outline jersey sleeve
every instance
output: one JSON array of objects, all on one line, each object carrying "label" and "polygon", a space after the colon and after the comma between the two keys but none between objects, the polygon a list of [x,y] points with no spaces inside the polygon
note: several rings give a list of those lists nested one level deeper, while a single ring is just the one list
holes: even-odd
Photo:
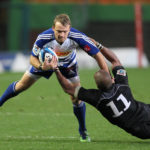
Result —
[{"label": "jersey sleeve", "polygon": [[91,56],[95,55],[96,54],[100,51],[96,46],[90,39],[90,38],[83,33],[73,28],[71,28],[71,30],[69,34],[69,38],[70,38],[76,42],[79,46],[81,49],[82,49]]},{"label": "jersey sleeve", "polygon": [[116,66],[113,70],[113,72],[112,70],[115,79],[115,83],[118,84],[127,84],[128,86],[128,78],[127,73],[123,66]]},{"label": "jersey sleeve", "polygon": [[32,54],[34,56],[38,56],[40,49],[42,49],[44,45],[51,41],[51,39],[52,41],[54,37],[54,33],[52,29],[51,28],[47,30],[38,35],[38,36],[35,42],[33,47],[31,55]]},{"label": "jersey sleeve", "polygon": [[82,87],[77,87],[75,91],[75,96],[74,94],[75,98],[76,98],[80,100],[84,101],[94,106],[95,107],[96,107],[98,102],[99,102],[101,92],[99,91],[101,90],[93,89],[86,89]]},{"label": "jersey sleeve", "polygon": [[35,44],[34,45],[32,49],[31,55],[37,57],[38,57],[39,53],[41,49]]}]

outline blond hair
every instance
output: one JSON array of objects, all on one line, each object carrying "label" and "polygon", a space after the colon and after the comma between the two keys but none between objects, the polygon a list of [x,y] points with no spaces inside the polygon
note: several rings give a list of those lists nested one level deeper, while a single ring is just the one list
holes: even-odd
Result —
[{"label": "blond hair", "polygon": [[60,22],[63,26],[70,25],[71,27],[71,21],[68,15],[66,14],[60,14],[56,16],[53,22],[53,26],[55,26],[56,22]]}]

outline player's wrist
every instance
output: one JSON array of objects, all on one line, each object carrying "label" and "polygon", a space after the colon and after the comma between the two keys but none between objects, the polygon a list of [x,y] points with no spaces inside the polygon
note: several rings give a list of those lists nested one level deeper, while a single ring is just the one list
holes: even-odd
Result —
[{"label": "player's wrist", "polygon": [[97,48],[101,50],[103,47],[103,45],[101,43],[97,42],[96,43]]},{"label": "player's wrist", "polygon": [[54,70],[53,68],[54,72],[58,72],[59,70],[58,65]]}]

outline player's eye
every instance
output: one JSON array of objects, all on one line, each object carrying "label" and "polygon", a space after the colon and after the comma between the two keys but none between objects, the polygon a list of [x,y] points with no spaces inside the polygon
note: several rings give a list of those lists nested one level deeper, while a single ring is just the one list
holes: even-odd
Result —
[{"label": "player's eye", "polygon": [[59,30],[56,32],[61,33],[67,33],[67,31],[59,31]]},{"label": "player's eye", "polygon": [[56,32],[61,33],[63,32],[58,30],[58,31]]}]

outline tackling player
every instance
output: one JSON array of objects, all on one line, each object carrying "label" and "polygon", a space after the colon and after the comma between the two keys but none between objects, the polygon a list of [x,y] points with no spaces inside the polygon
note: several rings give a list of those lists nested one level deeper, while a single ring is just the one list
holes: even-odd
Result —
[{"label": "tackling player", "polygon": [[[95,107],[108,121],[115,125],[116,125],[132,135],[142,139],[150,139],[150,104],[145,104],[141,102],[135,100],[133,96],[130,88],[128,84],[128,78],[126,70],[124,68],[116,56],[113,52],[104,47],[101,49],[101,53],[111,62],[112,66],[112,70],[114,77],[114,84],[109,73],[104,70],[100,70],[94,74],[94,78],[98,89],[86,89],[80,86],[75,87],[73,84],[69,83],[59,70],[57,67],[55,72],[58,79],[61,85],[65,92],[73,96],[76,100],[81,99]],[[57,63],[55,60],[53,64]]]},{"label": "tackling player", "polygon": [[[5,101],[14,96],[27,89],[41,77],[49,78],[52,75],[53,71],[51,67],[45,63],[42,65],[39,60],[38,57],[40,50],[47,47],[55,51],[59,59],[58,65],[61,72],[67,79],[71,81],[74,86],[79,86],[80,84],[80,80],[78,74],[78,65],[76,59],[76,50],[78,49],[82,49],[96,60],[100,68],[108,72],[108,68],[101,53],[100,54],[99,50],[91,40],[90,38],[89,38],[83,33],[71,27],[71,22],[69,16],[65,14],[61,14],[57,16],[56,16],[54,20],[52,28],[49,29],[39,34],[34,44],[32,52],[30,59],[31,67],[25,73],[22,78],[18,82],[14,82],[11,84],[9,86],[4,93],[0,98],[0,106],[2,106]],[[82,101],[78,101],[75,103],[73,102],[73,107],[74,113],[78,120],[79,124],[80,141],[83,142],[90,141],[90,139],[87,133],[87,131],[85,121],[85,117],[86,107],[84,102]],[[72,99],[73,100],[73,96]]]}]

